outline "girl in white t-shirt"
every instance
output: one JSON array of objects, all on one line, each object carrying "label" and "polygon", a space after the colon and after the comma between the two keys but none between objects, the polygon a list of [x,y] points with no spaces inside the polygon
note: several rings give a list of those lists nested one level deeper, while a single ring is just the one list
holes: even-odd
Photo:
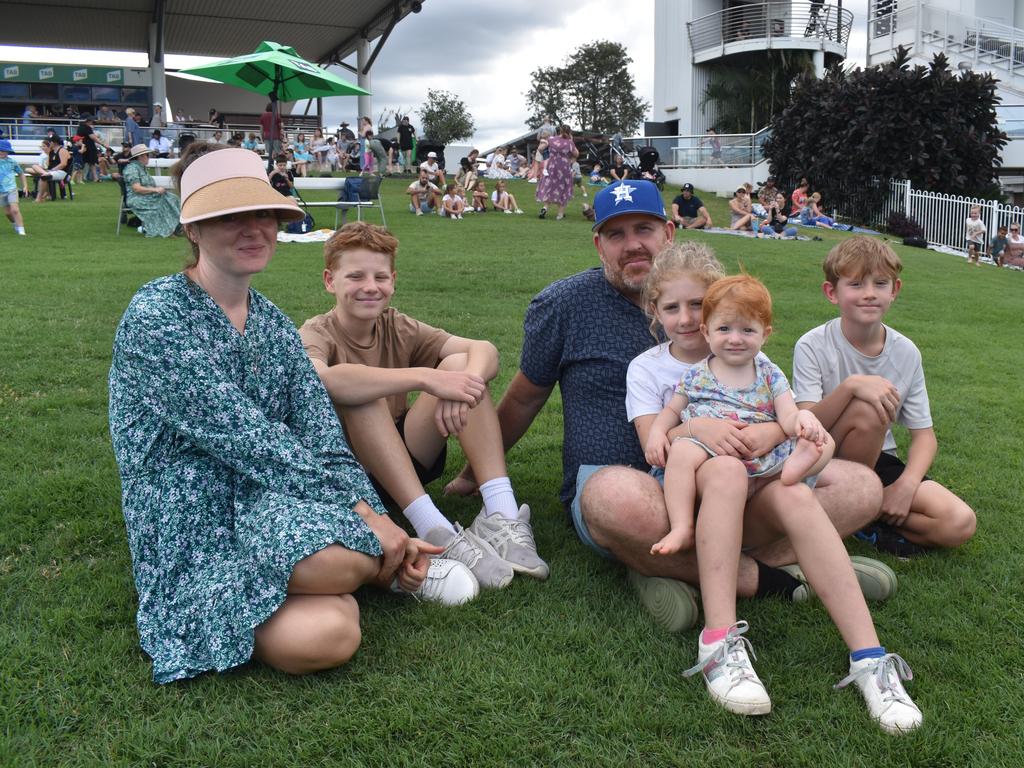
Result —
[{"label": "girl in white t-shirt", "polygon": [[522,214],[523,212],[519,207],[516,200],[512,194],[507,191],[506,181],[502,180],[496,183],[496,187],[491,196],[491,201],[495,209],[502,211],[506,214]]},{"label": "girl in white t-shirt", "polygon": [[445,194],[442,199],[441,215],[446,216],[453,220],[462,220],[465,208],[465,202],[462,196],[457,193],[456,184],[451,182],[446,185]]},{"label": "girl in white t-shirt", "polygon": [[[737,577],[741,547],[762,544],[766,536],[788,538],[800,564],[792,569],[817,592],[850,650],[850,673],[837,687],[854,682],[860,688],[873,718],[888,732],[902,733],[920,726],[923,717],[902,686],[901,679],[909,679],[909,668],[901,658],[881,647],[856,576],[840,536],[808,486],[772,483],[760,493],[773,493],[777,513],[746,515],[747,485],[738,483],[704,495],[696,518],[695,537],[705,626],[698,640],[698,663],[684,674],[702,674],[711,697],[728,710],[740,714],[765,714],[771,710],[771,700],[753,669],[748,654],[750,643],[743,635],[750,626],[736,617]],[[708,287],[723,276],[723,269],[707,246],[691,241],[667,246],[655,259],[645,285],[643,306],[652,320],[652,333],[660,326],[668,341],[636,357],[628,368],[626,410],[644,446],[658,415],[673,396],[682,376],[709,356],[711,348],[702,331],[702,303]],[[732,461],[745,476],[739,457],[751,455],[742,438],[744,429],[732,423],[727,442],[737,455],[712,457],[703,466]],[[702,434],[721,419],[696,417],[672,431],[675,437],[685,437],[696,425]]]}]

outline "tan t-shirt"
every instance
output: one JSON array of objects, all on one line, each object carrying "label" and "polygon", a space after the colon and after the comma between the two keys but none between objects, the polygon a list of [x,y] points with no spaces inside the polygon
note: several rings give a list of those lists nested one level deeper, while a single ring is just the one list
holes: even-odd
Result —
[{"label": "tan t-shirt", "polygon": [[[370,343],[366,346],[357,345],[346,334],[333,311],[310,318],[299,330],[305,349],[311,359],[320,360],[331,366],[343,363],[358,364],[381,368],[404,368],[421,367],[436,368],[440,361],[440,351],[451,335],[443,330],[429,326],[390,307],[376,319]],[[396,420],[407,410],[408,394],[396,394],[387,398],[389,410]]]}]

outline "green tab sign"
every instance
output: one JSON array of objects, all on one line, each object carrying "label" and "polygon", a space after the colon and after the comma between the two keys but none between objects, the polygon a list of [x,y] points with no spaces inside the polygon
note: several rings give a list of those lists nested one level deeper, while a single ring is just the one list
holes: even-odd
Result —
[{"label": "green tab sign", "polygon": [[0,68],[2,75],[0,82],[15,82],[26,83],[49,82],[68,84],[111,85],[121,85],[124,81],[124,69],[98,66],[55,65],[36,63],[1,63]]}]

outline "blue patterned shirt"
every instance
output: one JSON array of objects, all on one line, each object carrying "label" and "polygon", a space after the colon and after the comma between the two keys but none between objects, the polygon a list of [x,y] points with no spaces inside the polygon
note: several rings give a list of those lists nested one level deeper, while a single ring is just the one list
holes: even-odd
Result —
[{"label": "blue patterned shirt", "polygon": [[649,322],[640,308],[609,284],[600,266],[557,281],[540,292],[529,305],[524,322],[524,340],[520,366],[522,373],[534,384],[541,387],[560,386],[563,404],[563,480],[560,497],[567,506],[575,496],[575,478],[580,464],[621,464],[648,469],[637,436],[625,413],[626,373],[630,360],[656,343],[649,331]]}]

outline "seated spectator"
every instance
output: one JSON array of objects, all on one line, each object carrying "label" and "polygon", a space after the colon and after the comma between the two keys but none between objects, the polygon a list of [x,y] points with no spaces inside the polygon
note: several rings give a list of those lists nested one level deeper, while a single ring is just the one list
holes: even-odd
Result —
[{"label": "seated spectator", "polygon": [[614,163],[609,172],[613,182],[620,181],[630,178],[631,170],[629,166],[625,164],[624,157],[620,154],[615,155]]},{"label": "seated spectator", "polygon": [[26,173],[37,177],[36,202],[42,202],[50,199],[50,182],[61,182],[67,177],[71,163],[71,154],[60,141],[45,139],[41,145],[40,163],[31,166]]},{"label": "seated spectator", "polygon": [[513,149],[508,156],[507,161],[507,166],[510,173],[517,178],[523,178],[526,174],[528,166],[528,161],[526,157],[516,149]]},{"label": "seated spectator", "polygon": [[711,216],[700,199],[693,194],[695,186],[686,182],[681,188],[681,194],[675,197],[672,202],[672,220],[678,227],[688,229],[704,229],[713,226]]},{"label": "seated spectator", "polygon": [[770,201],[767,207],[767,215],[759,228],[758,237],[767,236],[775,238],[789,238],[796,237],[798,233],[797,228],[789,224],[789,218],[785,213],[786,208],[785,197],[781,192],[777,192],[774,200]]},{"label": "seated spectator", "polygon": [[1001,266],[1001,260],[1008,243],[1006,224],[998,227],[997,233],[991,240],[989,246],[989,255],[996,266]]},{"label": "seated spectator", "polygon": [[602,165],[599,161],[594,164],[590,174],[590,186],[606,186],[611,183],[610,179],[602,175]]},{"label": "seated spectator", "polygon": [[256,152],[259,144],[257,136],[254,132],[249,132],[247,136],[243,141],[241,145],[243,149],[245,149]]},{"label": "seated spectator", "polygon": [[163,136],[160,130],[154,130],[151,138],[149,142],[149,147],[153,156],[160,158],[170,158],[172,151],[172,145],[169,139]]},{"label": "seated spectator", "polygon": [[1020,224],[1015,222],[1010,224],[1009,231],[1009,236],[1007,240],[1007,245],[1003,253],[1001,261],[1002,266],[1015,267],[1024,268],[1024,235],[1021,234],[1021,228]]},{"label": "seated spectator", "polygon": [[815,192],[810,197],[800,214],[800,219],[801,223],[807,226],[813,226],[831,229],[834,223],[833,219],[823,214],[820,209],[821,196],[819,192]]},{"label": "seated spectator", "polygon": [[505,180],[499,180],[490,198],[495,210],[499,210],[507,214],[523,214],[515,198],[511,193],[507,191]]},{"label": "seated spectator", "polygon": [[[454,336],[389,307],[395,288],[395,256],[399,243],[385,228],[359,222],[346,225],[325,244],[324,285],[336,300],[332,310],[307,320],[299,331],[303,344],[344,426],[349,444],[389,507],[398,508],[423,539],[445,549],[438,555],[465,563],[483,589],[506,587],[516,573],[546,580],[550,569],[536,552],[528,505],[518,505],[507,471],[499,423],[486,386],[498,374],[498,353],[491,342]],[[470,527],[465,529],[445,517],[422,486],[442,475],[449,438],[459,441],[480,487],[483,508]],[[409,394],[419,391],[413,405],[408,405]]]},{"label": "seated spectator", "polygon": [[729,202],[731,221],[730,230],[752,230],[753,216],[751,203],[748,190],[745,186],[740,186],[735,192],[733,197]]},{"label": "seated spectator", "polygon": [[141,231],[148,237],[172,237],[179,230],[180,204],[178,196],[159,185],[146,169],[151,150],[144,144],[138,144],[131,148],[130,160],[125,167],[123,172],[126,200],[128,206],[142,222]]},{"label": "seated spectator", "polygon": [[293,148],[293,152],[295,171],[296,176],[307,177],[309,165],[315,161],[315,157],[309,150],[309,146],[306,141],[304,134],[299,134],[296,143]]},{"label": "seated spectator", "polygon": [[483,213],[487,212],[488,196],[485,182],[482,178],[477,180],[476,184],[472,192],[472,198],[471,202],[473,210],[478,213]]},{"label": "seated spectator", "polygon": [[67,105],[65,109],[64,117],[69,120],[73,120],[75,121],[80,120],[80,114],[77,109],[74,105]]},{"label": "seated spectator", "polygon": [[274,167],[269,174],[268,178],[271,186],[279,193],[287,197],[295,197],[296,193],[294,185],[294,175],[288,168],[288,160],[286,154],[279,154],[275,159]]},{"label": "seated spectator", "polygon": [[440,215],[455,220],[462,220],[465,208],[465,202],[462,197],[458,195],[457,186],[454,182],[450,182],[446,186],[445,194],[442,200]]},{"label": "seated spectator", "polygon": [[415,212],[416,216],[421,216],[425,213],[430,213],[437,209],[440,201],[440,189],[437,185],[430,181],[428,172],[421,163],[419,178],[411,183],[407,189],[411,199],[410,204],[410,210]]},{"label": "seated spectator", "polygon": [[460,167],[455,178],[456,183],[462,186],[468,193],[472,194],[476,187],[478,179],[477,173],[475,168],[467,156],[460,159]]},{"label": "seated spectator", "polygon": [[511,178],[512,175],[506,167],[505,147],[499,147],[493,154],[488,165],[486,176],[491,179],[504,179]]},{"label": "seated spectator", "polygon": [[764,183],[757,193],[758,201],[765,211],[774,203],[778,190],[776,186],[776,180],[774,176],[768,176]]},{"label": "seated spectator", "polygon": [[224,144],[224,133],[220,130],[215,130],[210,141],[217,144]]},{"label": "seated spectator", "polygon": [[420,171],[426,171],[427,175],[427,180],[431,183],[439,187],[446,184],[444,171],[439,166],[436,152],[431,151],[427,155],[427,159],[419,164]]},{"label": "seated spectator", "polygon": [[332,172],[338,170],[339,168],[343,169],[347,163],[348,159],[347,153],[341,151],[334,137],[327,137],[327,148],[325,154],[325,159],[328,169]]},{"label": "seated spectator", "polygon": [[792,204],[790,212],[790,216],[800,216],[803,209],[806,206],[809,192],[809,182],[807,178],[803,177],[797,187],[791,194],[791,200]]},{"label": "seated spectator", "polygon": [[328,168],[327,154],[328,148],[328,142],[324,135],[323,131],[320,127],[316,127],[310,140],[310,145],[309,150],[313,156],[317,167],[317,171],[321,173],[325,172]]},{"label": "seated spectator", "polygon": [[99,123],[114,123],[118,122],[117,117],[106,103],[100,105],[95,117],[95,121]]},{"label": "seated spectator", "polygon": [[119,169],[116,159],[116,155],[111,147],[107,147],[104,151],[99,154],[99,158],[100,180],[114,180],[116,173],[120,178]]}]

